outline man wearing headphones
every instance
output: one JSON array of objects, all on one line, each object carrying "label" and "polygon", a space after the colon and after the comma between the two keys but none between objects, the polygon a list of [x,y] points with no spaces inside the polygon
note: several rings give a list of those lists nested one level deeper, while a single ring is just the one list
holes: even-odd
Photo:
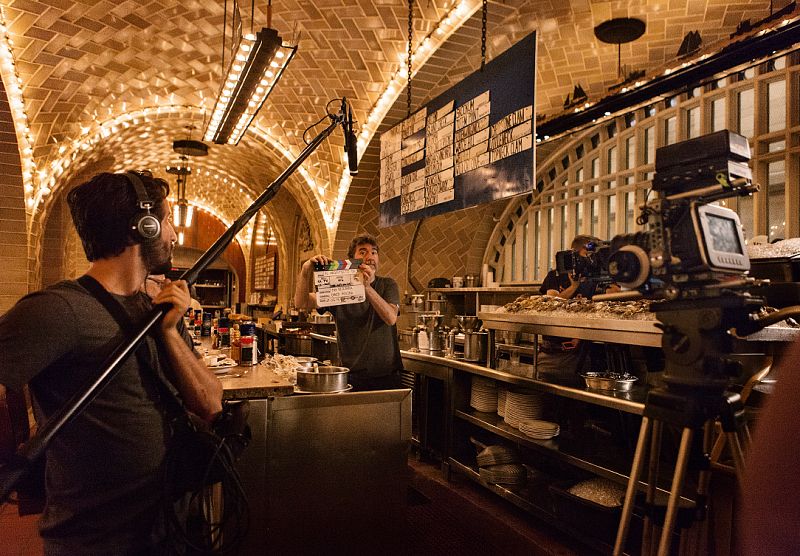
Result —
[{"label": "man wearing headphones", "polygon": [[[151,312],[154,303],[171,306],[135,355],[127,358],[116,375],[83,412],[61,429],[48,446],[46,473],[47,503],[39,524],[46,555],[154,554],[162,542],[154,528],[161,494],[161,474],[168,436],[168,422],[161,394],[165,386],[176,393],[188,410],[209,422],[221,411],[221,383],[194,354],[191,341],[183,328],[182,317],[189,305],[189,292],[185,281],[166,282],[153,300],[143,291],[146,277],[169,270],[176,236],[170,220],[167,183],[147,173],[100,174],[69,192],[67,202],[91,267],[81,279],[64,281],[24,297],[0,319],[0,384],[17,391],[29,384],[38,421],[43,422],[78,392],[84,392],[111,350],[120,344],[124,336],[119,319],[111,316],[108,293],[135,325]],[[105,294],[106,305],[99,300]]]}]

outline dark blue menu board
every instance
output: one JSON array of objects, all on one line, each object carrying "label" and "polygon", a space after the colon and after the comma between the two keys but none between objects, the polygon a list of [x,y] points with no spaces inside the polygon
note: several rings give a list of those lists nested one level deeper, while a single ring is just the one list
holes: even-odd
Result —
[{"label": "dark blue menu board", "polygon": [[532,191],[535,173],[534,141],[535,133],[534,107],[536,34],[532,33],[486,65],[483,71],[477,71],[427,104],[381,136],[380,207],[380,226],[387,227]]}]

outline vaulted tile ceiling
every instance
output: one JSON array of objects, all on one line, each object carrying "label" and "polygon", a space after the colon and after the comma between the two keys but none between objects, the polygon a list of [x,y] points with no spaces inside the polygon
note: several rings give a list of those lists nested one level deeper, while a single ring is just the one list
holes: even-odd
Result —
[{"label": "vaulted tile ceiling", "polygon": [[[3,14],[29,123],[35,186],[50,190],[41,208],[61,189],[88,172],[147,166],[167,178],[163,168],[178,161],[170,146],[173,139],[200,138],[222,80],[223,0],[4,0]],[[396,0],[274,0],[272,25],[286,40],[300,43],[297,55],[238,147],[211,145],[209,157],[193,159],[190,196],[229,224],[303,149],[302,130],[323,116],[328,100],[346,95],[352,102],[357,121],[365,123],[392,79],[405,65],[408,3]],[[487,56],[489,60],[535,29],[539,32],[536,113],[556,115],[575,84],[580,84],[592,97],[617,80],[617,47],[597,41],[592,28],[611,17],[637,17],[647,21],[646,35],[621,49],[622,63],[637,69],[656,68],[673,59],[686,32],[699,30],[705,45],[727,38],[743,19],[764,17],[769,11],[769,0],[733,3],[722,0],[593,1],[495,0],[489,2]],[[413,103],[417,106],[480,67],[481,0],[464,0],[460,9],[454,0],[415,0],[414,49],[430,34],[425,65],[414,68]],[[286,184],[287,191],[317,229],[331,240],[346,193],[347,179],[340,192],[343,173],[341,135],[337,133],[321,146]],[[363,184],[373,183],[377,170],[378,134],[406,115],[406,94],[402,88],[391,93],[389,108],[380,112],[381,120],[373,123],[360,151],[367,163],[357,179]],[[266,26],[266,0],[257,1],[252,16],[250,2],[239,2],[244,32]],[[229,22],[233,1],[227,1]]]}]

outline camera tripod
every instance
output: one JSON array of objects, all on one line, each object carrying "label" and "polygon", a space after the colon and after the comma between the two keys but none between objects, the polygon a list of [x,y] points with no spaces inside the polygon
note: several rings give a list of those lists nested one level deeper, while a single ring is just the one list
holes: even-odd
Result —
[{"label": "camera tripod", "polygon": [[[710,479],[712,434],[715,422],[719,420],[724,438],[729,443],[738,482],[744,469],[743,447],[739,434],[744,415],[744,405],[740,394],[729,390],[733,377],[743,374],[741,364],[730,356],[733,342],[728,330],[745,322],[760,300],[735,295],[700,299],[663,302],[655,309],[663,331],[662,346],[666,357],[663,388],[656,388],[648,393],[613,553],[618,556],[623,553],[633,511],[634,500],[649,443],[650,454],[645,502],[645,515],[642,553],[647,554],[654,538],[653,529],[655,522],[664,520],[657,555],[668,556],[675,526],[687,527],[695,520],[704,520]],[[680,444],[665,510],[656,504],[658,467],[662,434],[664,423],[681,427]],[[682,504],[682,497],[694,439],[700,431],[704,434],[695,506]],[[718,440],[713,457],[719,457],[721,446]]]}]

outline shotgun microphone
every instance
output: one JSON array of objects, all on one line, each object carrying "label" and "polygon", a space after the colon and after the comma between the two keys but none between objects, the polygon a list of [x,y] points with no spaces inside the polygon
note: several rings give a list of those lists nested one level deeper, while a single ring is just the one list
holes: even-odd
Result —
[{"label": "shotgun microphone", "polygon": [[345,97],[342,100],[342,112],[346,115],[342,124],[345,143],[344,147],[347,154],[350,175],[354,176],[358,174],[358,166],[357,143],[356,135],[353,130],[353,117],[352,110]]}]

